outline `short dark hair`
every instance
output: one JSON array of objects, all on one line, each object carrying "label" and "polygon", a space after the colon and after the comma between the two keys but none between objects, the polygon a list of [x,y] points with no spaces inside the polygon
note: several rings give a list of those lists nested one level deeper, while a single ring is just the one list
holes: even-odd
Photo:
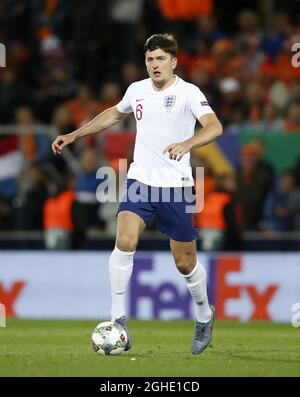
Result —
[{"label": "short dark hair", "polygon": [[175,38],[173,35],[166,33],[162,34],[155,34],[148,38],[145,43],[144,48],[144,53],[146,53],[146,51],[153,51],[157,49],[161,49],[166,52],[170,54],[171,54],[172,57],[176,57],[177,51],[177,43]]}]

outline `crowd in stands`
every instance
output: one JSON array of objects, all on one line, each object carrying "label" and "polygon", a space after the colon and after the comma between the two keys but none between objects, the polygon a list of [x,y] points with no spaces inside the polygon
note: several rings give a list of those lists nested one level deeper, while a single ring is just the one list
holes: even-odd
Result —
[{"label": "crowd in stands", "polygon": [[[179,43],[177,75],[200,87],[223,124],[225,134],[258,134],[300,134],[300,68],[292,65],[292,44],[300,41],[300,20],[287,11],[275,10],[268,30],[262,15],[252,9],[242,9],[237,13],[233,32],[227,32],[218,18],[217,5],[211,0],[203,1],[201,8],[188,8],[193,2],[176,0],[171,8],[169,0],[75,0],[71,2],[64,0],[2,0],[0,6],[0,42],[5,43],[7,50],[6,67],[0,69],[0,230],[47,230],[46,244],[49,248],[58,246],[57,237],[62,247],[78,247],[88,231],[98,230],[114,235],[115,208],[99,204],[95,194],[100,181],[95,176],[100,165],[110,165],[117,170],[120,156],[132,161],[135,122],[132,115],[107,134],[87,137],[75,143],[64,156],[55,159],[51,152],[51,142],[56,133],[68,133],[84,124],[108,107],[115,105],[121,98],[129,84],[146,77],[143,54],[143,42],[152,33],[167,31],[175,34]],[[279,175],[264,158],[264,148],[260,140],[254,139],[241,149],[239,164],[233,174],[216,175],[205,165],[205,196],[208,204],[198,221],[202,231],[203,247],[212,248],[241,249],[241,230],[260,230],[267,234],[276,231],[300,231],[300,160]],[[219,206],[210,205],[219,201]]]}]

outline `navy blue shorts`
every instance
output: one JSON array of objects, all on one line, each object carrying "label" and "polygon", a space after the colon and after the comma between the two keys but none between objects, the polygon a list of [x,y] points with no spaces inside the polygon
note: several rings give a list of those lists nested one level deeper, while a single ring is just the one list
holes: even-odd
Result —
[{"label": "navy blue shorts", "polygon": [[143,219],[147,226],[152,216],[156,213],[157,221],[157,225],[159,230],[167,235],[172,239],[176,241],[187,242],[197,239],[197,230],[195,219],[195,191],[193,186],[189,187],[172,187],[168,188],[162,187],[152,187],[144,184],[134,179],[127,179],[123,195],[120,201],[118,212],[123,211],[130,211],[135,213]]}]

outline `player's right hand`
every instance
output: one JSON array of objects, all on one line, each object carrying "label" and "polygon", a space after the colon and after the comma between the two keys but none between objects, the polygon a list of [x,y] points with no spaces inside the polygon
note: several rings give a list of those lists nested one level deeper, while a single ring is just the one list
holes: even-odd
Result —
[{"label": "player's right hand", "polygon": [[61,135],[57,136],[55,140],[52,144],[52,148],[54,155],[58,154],[62,154],[61,153],[64,147],[74,142],[74,136],[73,138],[72,134],[67,134],[65,135]]}]

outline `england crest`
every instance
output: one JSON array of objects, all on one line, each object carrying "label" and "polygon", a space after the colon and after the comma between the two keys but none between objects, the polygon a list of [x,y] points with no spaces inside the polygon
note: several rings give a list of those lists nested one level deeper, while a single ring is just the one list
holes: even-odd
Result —
[{"label": "england crest", "polygon": [[176,100],[176,96],[174,95],[168,95],[170,96],[165,96],[164,99],[164,106],[166,109],[170,109],[170,108],[174,107]]}]

